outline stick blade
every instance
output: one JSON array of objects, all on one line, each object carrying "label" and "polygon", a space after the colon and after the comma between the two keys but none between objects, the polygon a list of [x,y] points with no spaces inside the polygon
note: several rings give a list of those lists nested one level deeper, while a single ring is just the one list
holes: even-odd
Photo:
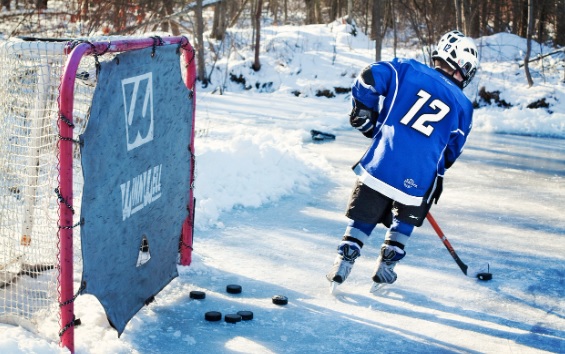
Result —
[{"label": "stick blade", "polygon": [[477,276],[478,279],[483,281],[487,281],[492,279],[492,273],[479,273]]},{"label": "stick blade", "polygon": [[[472,278],[478,278],[482,280],[491,280],[489,279],[481,279],[481,275],[483,278],[485,274],[490,274],[490,266],[488,262],[487,263],[475,265],[469,265],[467,269],[466,275]],[[492,280],[492,273],[490,277]]]}]

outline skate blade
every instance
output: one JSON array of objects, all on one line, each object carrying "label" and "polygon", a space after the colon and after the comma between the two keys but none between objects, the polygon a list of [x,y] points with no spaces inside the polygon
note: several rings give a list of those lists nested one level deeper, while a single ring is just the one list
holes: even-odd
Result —
[{"label": "skate blade", "polygon": [[378,292],[390,284],[384,283],[378,283],[374,282],[370,290],[370,293],[375,294],[377,294]]},{"label": "skate blade", "polygon": [[330,284],[330,286],[329,290],[330,294],[334,294],[335,293],[337,288],[339,284],[333,281]]}]

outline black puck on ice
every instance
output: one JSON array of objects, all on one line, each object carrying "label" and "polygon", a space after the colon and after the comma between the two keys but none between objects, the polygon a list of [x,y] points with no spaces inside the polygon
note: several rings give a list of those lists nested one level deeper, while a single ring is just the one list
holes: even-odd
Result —
[{"label": "black puck on ice", "polygon": [[272,297],[272,302],[277,305],[285,305],[288,303],[288,299],[286,296],[280,295],[276,295]]},{"label": "black puck on ice", "polygon": [[484,272],[486,273],[478,273],[477,276],[478,279],[481,280],[485,281],[493,279],[492,278],[492,273]]},{"label": "black puck on ice", "polygon": [[233,284],[229,284],[231,285],[227,285],[226,290],[228,293],[233,294],[238,294],[242,292],[242,287],[239,285]]},{"label": "black puck on ice", "polygon": [[251,311],[238,311],[237,314],[241,316],[241,319],[246,321],[248,320],[252,320],[253,318],[253,312]]},{"label": "black puck on ice", "polygon": [[225,322],[231,323],[234,323],[241,322],[242,318],[243,317],[238,314],[227,314],[224,316]]},{"label": "black puck on ice", "polygon": [[208,321],[217,321],[221,320],[222,316],[222,315],[220,312],[216,311],[210,311],[205,313],[205,319]]},{"label": "black puck on ice", "polygon": [[191,291],[189,295],[191,299],[196,299],[201,300],[199,299],[204,299],[206,295],[203,291],[198,291],[194,290],[196,291]]}]

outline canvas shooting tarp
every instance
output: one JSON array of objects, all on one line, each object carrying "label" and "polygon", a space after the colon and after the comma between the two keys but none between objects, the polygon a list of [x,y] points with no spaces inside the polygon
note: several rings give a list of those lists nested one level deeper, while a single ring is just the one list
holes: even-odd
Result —
[{"label": "canvas shooting tarp", "polygon": [[82,166],[84,181],[81,210],[81,240],[83,260],[83,293],[95,295],[104,307],[109,321],[120,335],[131,318],[178,274],[176,268],[180,233],[183,221],[187,216],[190,162],[189,148],[192,119],[192,99],[182,80],[179,55],[175,45],[156,47],[154,55],[152,48],[118,54],[113,60],[102,62],[87,127],[81,137]]}]

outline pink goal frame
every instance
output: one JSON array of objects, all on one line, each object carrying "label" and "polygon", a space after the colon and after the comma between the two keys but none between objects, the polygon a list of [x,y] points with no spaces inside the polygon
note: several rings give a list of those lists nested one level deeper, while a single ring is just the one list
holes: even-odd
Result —
[{"label": "pink goal frame", "polygon": [[193,192],[195,160],[194,149],[194,132],[196,101],[195,83],[196,77],[195,51],[186,37],[182,36],[172,37],[136,39],[125,39],[108,42],[83,42],[75,46],[71,41],[66,48],[67,58],[62,76],[59,92],[59,119],[58,123],[59,133],[59,229],[58,234],[60,251],[59,264],[59,299],[61,324],[60,343],[74,354],[74,330],[75,318],[74,314],[73,263],[73,167],[73,110],[75,79],[78,67],[83,56],[114,52],[123,52],[155,46],[170,45],[178,45],[182,53],[186,72],[183,79],[186,86],[192,93],[192,128],[189,146],[191,157],[188,215],[184,221],[180,233],[180,264],[186,266],[191,264],[192,239],[193,235],[195,202]]}]

